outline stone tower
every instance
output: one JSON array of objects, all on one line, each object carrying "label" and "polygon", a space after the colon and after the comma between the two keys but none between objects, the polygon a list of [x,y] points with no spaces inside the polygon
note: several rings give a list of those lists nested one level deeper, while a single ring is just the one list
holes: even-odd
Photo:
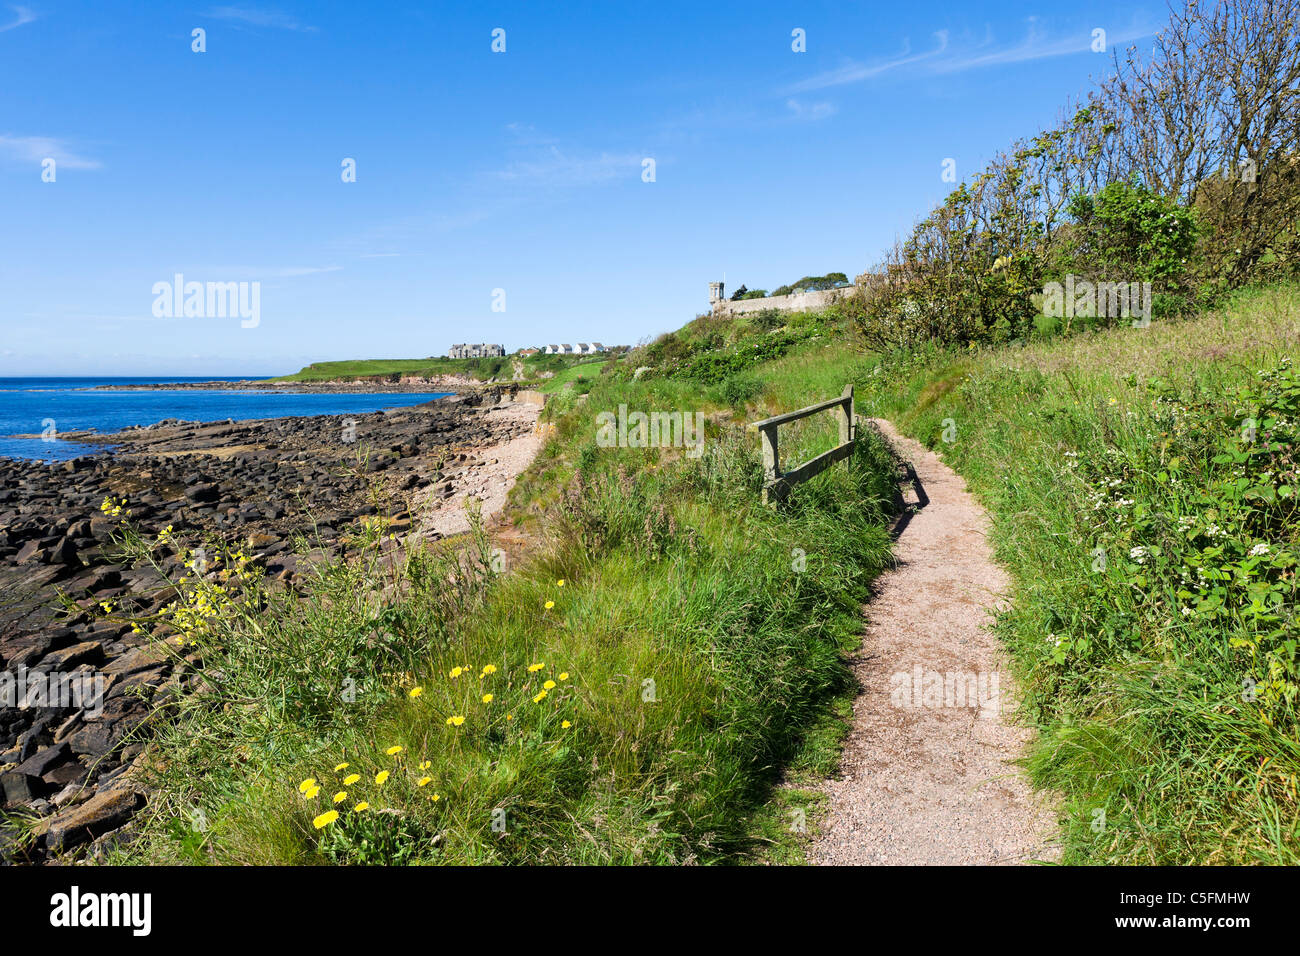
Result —
[{"label": "stone tower", "polygon": [[723,301],[724,295],[724,284],[721,282],[709,282],[709,301],[711,306]]}]

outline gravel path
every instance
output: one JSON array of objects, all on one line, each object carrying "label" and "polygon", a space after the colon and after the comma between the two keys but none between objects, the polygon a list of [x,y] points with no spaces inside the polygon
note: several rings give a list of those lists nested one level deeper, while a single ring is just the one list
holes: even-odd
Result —
[{"label": "gravel path", "polygon": [[831,805],[820,833],[808,849],[808,861],[822,865],[918,864],[1010,864],[1055,858],[1053,814],[1028,787],[1015,763],[1032,733],[1012,723],[1014,688],[997,639],[985,626],[1009,585],[986,540],[988,516],[966,491],[964,481],[923,445],[899,435],[887,421],[874,420],[900,455],[912,462],[929,501],[905,526],[896,545],[897,566],[880,577],[854,670],[862,689],[855,703],[853,725],[842,760],[841,778],[824,783]]}]

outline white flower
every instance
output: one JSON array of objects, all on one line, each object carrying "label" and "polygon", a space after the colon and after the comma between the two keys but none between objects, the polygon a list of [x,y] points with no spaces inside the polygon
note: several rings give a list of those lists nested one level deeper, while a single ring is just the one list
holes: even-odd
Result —
[{"label": "white flower", "polygon": [[1259,543],[1252,547],[1249,553],[1249,556],[1254,557],[1268,554],[1270,550],[1268,545],[1264,543]]},{"label": "white flower", "polygon": [[1131,549],[1129,553],[1130,559],[1135,561],[1139,564],[1144,564],[1148,553],[1144,547],[1139,546]]}]

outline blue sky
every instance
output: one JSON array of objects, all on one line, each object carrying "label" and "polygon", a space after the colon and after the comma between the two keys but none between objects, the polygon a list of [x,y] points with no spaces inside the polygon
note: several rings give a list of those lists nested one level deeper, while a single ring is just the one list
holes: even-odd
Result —
[{"label": "blue sky", "polygon": [[[770,289],[808,274],[861,272],[952,187],[940,179],[944,158],[965,178],[1010,141],[1053,122],[1062,106],[1108,68],[1108,57],[1091,51],[1093,29],[1104,29],[1109,46],[1145,45],[1167,19],[1163,5],[810,3],[496,4],[119,4],[0,0],[0,374],[273,374],[318,360],[441,355],[452,342],[502,341],[508,349],[551,342],[632,343],[676,327],[706,308],[708,281]],[[260,282],[260,322],[246,329],[237,318],[155,318],[153,285],[178,273],[195,282]],[[343,159],[356,160],[356,183],[340,179]],[[206,52],[191,51],[195,28],[206,31]],[[490,49],[495,28],[505,29],[505,53]],[[792,50],[794,29],[806,31],[806,53]],[[43,159],[55,160],[55,182],[42,182]],[[644,159],[655,160],[655,182],[643,182]],[[495,289],[504,289],[505,312],[492,311]]]}]

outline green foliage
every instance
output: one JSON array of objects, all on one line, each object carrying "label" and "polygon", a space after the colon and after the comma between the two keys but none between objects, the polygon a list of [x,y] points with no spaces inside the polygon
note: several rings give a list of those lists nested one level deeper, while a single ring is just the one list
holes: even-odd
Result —
[{"label": "green foliage", "polygon": [[820,291],[833,288],[848,281],[846,274],[842,272],[834,272],[821,276],[805,276],[793,283],[781,286],[771,293],[774,296],[788,295],[799,289],[806,291]]}]

